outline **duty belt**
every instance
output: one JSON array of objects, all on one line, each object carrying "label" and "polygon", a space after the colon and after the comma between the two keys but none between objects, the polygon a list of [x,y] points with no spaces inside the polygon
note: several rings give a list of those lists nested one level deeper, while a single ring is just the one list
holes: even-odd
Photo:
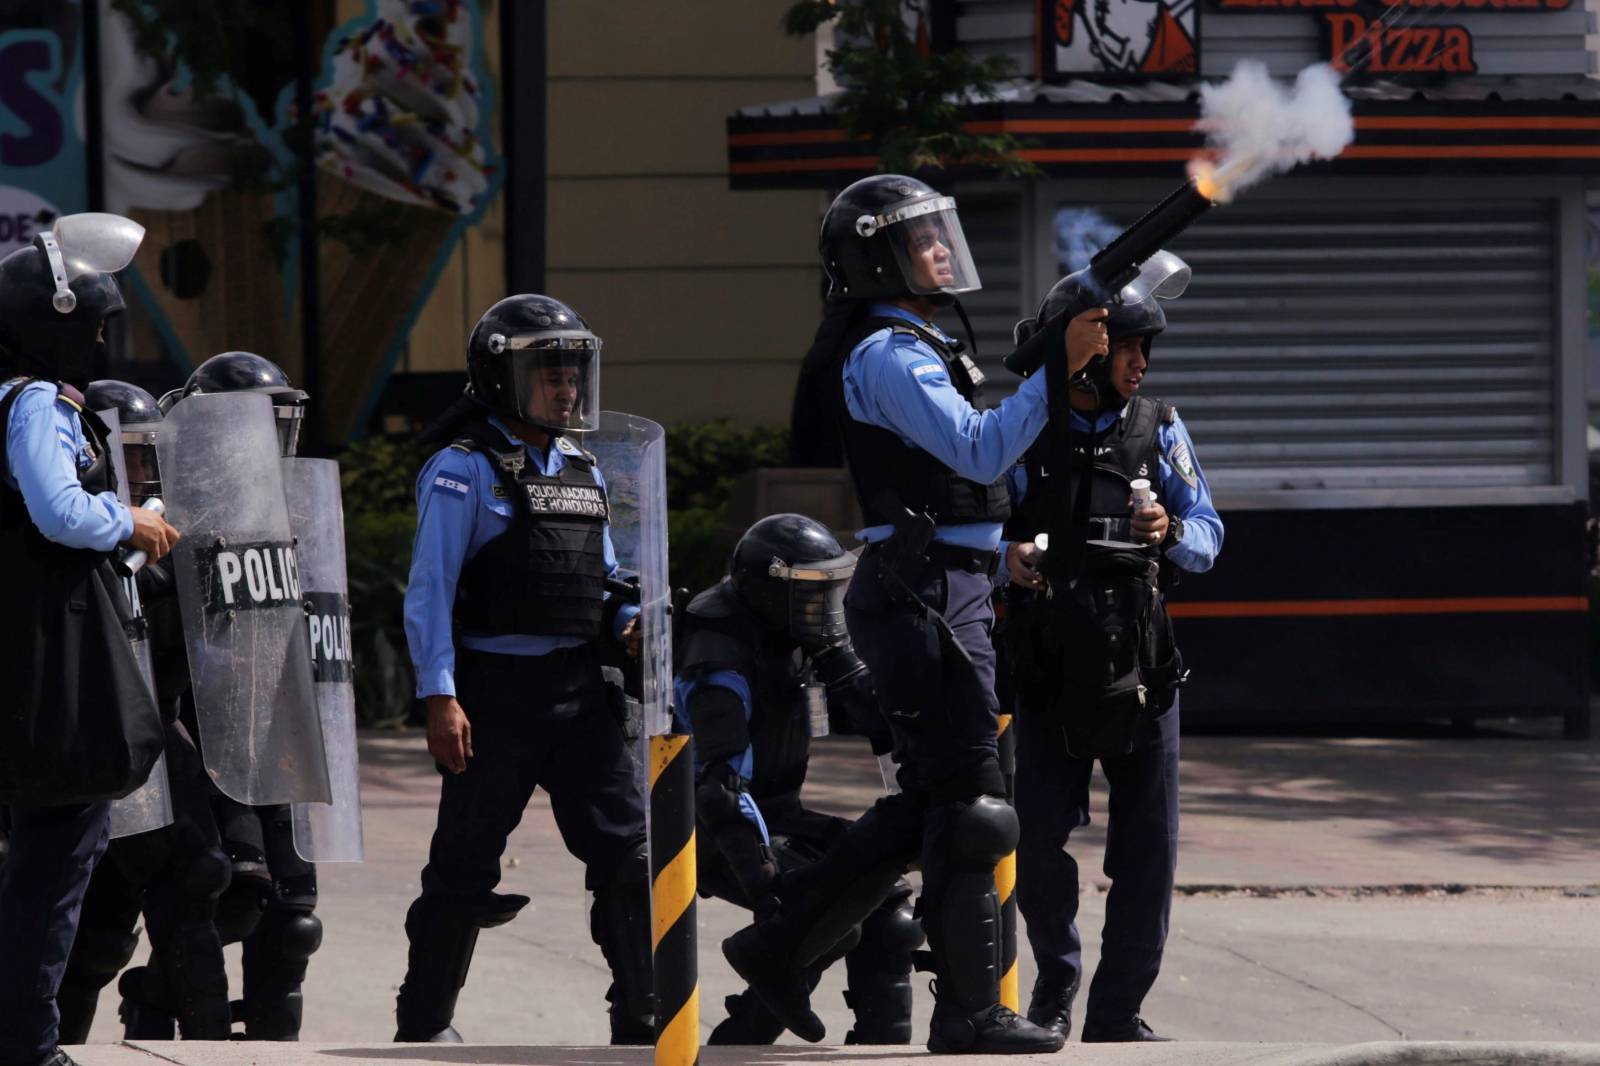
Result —
[{"label": "duty belt", "polygon": [[[931,561],[947,568],[959,569],[972,573],[993,576],[997,570],[999,561],[999,551],[994,549],[975,549],[931,541],[919,554]],[[889,541],[870,543],[866,550],[868,554],[888,549]]]}]

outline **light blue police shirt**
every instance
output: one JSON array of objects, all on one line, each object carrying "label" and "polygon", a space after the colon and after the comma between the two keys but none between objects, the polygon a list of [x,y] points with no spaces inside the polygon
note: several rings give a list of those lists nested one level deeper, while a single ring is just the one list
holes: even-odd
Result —
[{"label": "light blue police shirt", "polygon": [[[868,335],[850,352],[843,375],[846,406],[852,419],[892,431],[905,443],[927,452],[963,477],[986,485],[1003,477],[1033,442],[1047,422],[1046,374],[1035,373],[997,407],[980,412],[958,393],[938,355],[922,339],[886,328]],[[942,543],[981,550],[994,550],[1000,542],[1001,523],[937,525],[933,538]],[[900,318],[932,329],[941,337],[947,336],[911,312],[889,303],[873,303],[868,311],[872,316]],[[856,535],[866,542],[883,541],[894,534],[892,525],[866,527]]]},{"label": "light blue police shirt", "polygon": [[[73,403],[58,394],[56,383],[39,381],[28,384],[13,405],[6,428],[7,462],[3,473],[6,483],[20,492],[31,520],[45,538],[70,548],[108,552],[133,535],[133,516],[113,491],[93,495],[83,489],[77,474],[93,465],[94,457]],[[0,399],[15,387],[15,382],[0,385]]]},{"label": "light blue police shirt", "polygon": [[[453,613],[457,584],[462,568],[486,543],[510,529],[518,501],[494,497],[493,488],[500,481],[491,459],[480,451],[468,453],[446,446],[427,460],[416,482],[418,524],[404,606],[407,641],[417,678],[417,696],[456,695]],[[586,643],[583,637],[516,634],[478,635],[462,632],[459,639],[463,648],[507,655],[537,656]],[[542,476],[554,476],[566,465],[562,446],[576,447],[562,438],[554,438],[546,452],[527,446],[493,416],[489,421],[515,445],[523,445],[530,462]],[[603,531],[603,552],[608,575],[614,575],[618,568],[608,522]],[[632,604],[621,607],[616,618],[617,636],[639,612]],[[604,488],[603,475],[595,466],[596,481]]]}]

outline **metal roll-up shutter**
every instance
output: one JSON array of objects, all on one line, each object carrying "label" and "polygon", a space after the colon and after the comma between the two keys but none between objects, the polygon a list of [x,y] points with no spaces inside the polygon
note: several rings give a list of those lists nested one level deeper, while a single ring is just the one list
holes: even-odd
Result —
[{"label": "metal roll-up shutter", "polygon": [[[1553,275],[1556,205],[1548,200],[1454,200],[1437,202],[1245,201],[1214,211],[1194,225],[1173,247],[1195,268],[1188,294],[1168,307],[1170,327],[1157,343],[1146,390],[1176,404],[1196,440],[1196,449],[1213,488],[1221,493],[1549,485],[1554,483],[1555,297]],[[1120,223],[1136,218],[1140,206],[1106,209]]]}]

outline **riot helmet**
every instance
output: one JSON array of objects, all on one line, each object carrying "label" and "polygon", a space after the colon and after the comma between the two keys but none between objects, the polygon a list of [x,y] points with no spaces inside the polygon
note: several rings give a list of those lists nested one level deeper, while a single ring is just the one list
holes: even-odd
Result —
[{"label": "riot helmet", "polygon": [[824,216],[818,247],[829,283],[827,295],[830,300],[858,300],[892,298],[909,295],[950,297],[982,288],[962,229],[954,197],[945,196],[915,178],[890,174],[872,176],[853,183],[837,196]]},{"label": "riot helmet", "polygon": [[129,496],[135,506],[140,506],[148,500],[161,495],[161,488],[157,450],[157,442],[163,414],[154,396],[138,386],[112,379],[104,379],[91,382],[85,392],[86,407],[91,411],[116,410],[120,424],[121,441],[127,474]]},{"label": "riot helmet", "polygon": [[[1037,332],[1049,319],[1074,309],[1084,310],[1097,305],[1109,308],[1106,323],[1108,338],[1113,347],[1118,340],[1131,336],[1145,337],[1144,350],[1148,359],[1152,338],[1166,328],[1166,319],[1160,301],[1178,298],[1185,292],[1191,277],[1191,268],[1180,257],[1160,249],[1144,263],[1135,277],[1118,291],[1108,293],[1094,275],[1092,264],[1057,281],[1047,293],[1034,316],[1018,322],[1014,328],[1014,341],[1019,346]],[[1109,358],[1096,356],[1073,385],[1100,394],[1103,401],[1111,401],[1103,387],[1109,379]]]},{"label": "riot helmet", "polygon": [[285,372],[269,359],[248,351],[231,351],[212,356],[200,365],[189,378],[182,395],[236,392],[261,392],[272,400],[282,457],[296,456],[307,393],[294,387]]},{"label": "riot helmet", "polygon": [[130,265],[146,230],[133,220],[106,213],[83,213],[58,217],[50,229],[38,234],[31,245],[13,252],[0,261],[0,362],[14,364],[17,369],[82,388],[87,385],[101,341],[101,330],[106,320],[124,310],[125,304],[113,274]]},{"label": "riot helmet", "polygon": [[520,294],[501,300],[484,312],[468,340],[468,396],[503,418],[537,425],[557,434],[594,431],[599,425],[599,381],[601,340],[577,312],[557,299],[537,294]]},{"label": "riot helmet", "polygon": [[813,519],[798,514],[778,514],[761,519],[747,530],[736,545],[730,565],[730,579],[739,598],[769,624],[782,631],[807,648],[820,649],[847,641],[844,607],[845,591],[856,565],[856,557],[843,549],[828,528]]}]

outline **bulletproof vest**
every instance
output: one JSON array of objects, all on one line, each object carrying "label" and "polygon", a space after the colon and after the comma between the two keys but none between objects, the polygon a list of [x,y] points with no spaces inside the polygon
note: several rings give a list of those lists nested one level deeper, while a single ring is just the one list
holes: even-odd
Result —
[{"label": "bulletproof vest", "polygon": [[987,486],[962,477],[931,454],[905,443],[896,433],[851,418],[844,396],[843,374],[850,354],[866,337],[884,328],[920,339],[937,355],[958,393],[978,410],[985,409],[981,387],[985,377],[958,341],[948,341],[920,324],[896,317],[868,317],[846,336],[837,355],[836,406],[850,472],[867,525],[891,524],[903,519],[900,508],[927,514],[939,525],[1004,521],[1010,513],[1009,495],[1003,478]]},{"label": "bulletproof vest", "polygon": [[[1154,548],[1114,550],[1090,547],[1077,580],[1047,603],[1032,592],[1009,588],[1005,654],[1024,707],[1059,716],[1070,752],[1077,757],[1116,756],[1130,751],[1142,719],[1169,709],[1186,674],[1160,590],[1164,585],[1165,563]],[[1074,434],[1074,487],[1089,477],[1089,540],[1131,542],[1130,481],[1139,477],[1159,479],[1159,426],[1175,416],[1173,407],[1153,398],[1135,397],[1117,421],[1102,434]],[[1047,526],[1050,471],[1044,468],[1038,446],[1027,455],[1028,484],[1025,499],[1006,527],[1007,539],[1030,540]]]},{"label": "bulletproof vest", "polygon": [[513,518],[509,529],[485,544],[461,569],[454,610],[456,628],[479,635],[512,634],[593,638],[600,636],[607,571],[603,549],[605,524],[609,515],[608,499],[596,475],[592,457],[568,447],[562,449],[565,464],[554,477],[537,473],[521,444],[515,444],[484,419],[469,422],[451,447],[466,453],[483,452],[496,471],[495,495],[512,501]]},{"label": "bulletproof vest", "polygon": [[[0,481],[0,550],[10,562],[10,609],[0,616],[0,670],[10,685],[6,713],[0,721],[0,802],[45,806],[79,803],[125,795],[146,777],[163,744],[161,722],[128,640],[135,621],[125,590],[110,563],[111,553],[69,547],[48,540],[32,521],[20,491]],[[81,393],[62,383],[58,392],[75,410],[94,457],[90,466],[76,471],[82,489],[95,495],[118,487],[103,422],[83,407]],[[0,469],[6,464],[6,438],[15,401],[32,379],[16,381],[0,400]]]},{"label": "bulletproof vest", "polygon": [[809,719],[802,689],[811,676],[810,663],[787,633],[770,626],[741,603],[727,580],[696,597],[690,604],[682,633],[683,650],[678,672],[684,679],[698,679],[720,669],[739,672],[751,687],[752,711],[749,727],[754,766],[749,792],[759,801],[781,804],[786,798],[798,803],[798,792],[805,779],[809,755]]},{"label": "bulletproof vest", "polygon": [[[1135,396],[1114,424],[1094,441],[1092,433],[1074,434],[1074,474],[1090,476],[1088,539],[1131,541],[1130,481],[1143,477],[1159,485],[1159,427],[1174,420],[1176,408],[1157,399]],[[1035,446],[1026,454],[1027,492],[1005,527],[1007,540],[1030,540],[1048,527],[1048,483],[1053,474],[1044,463],[1042,446]]]}]

